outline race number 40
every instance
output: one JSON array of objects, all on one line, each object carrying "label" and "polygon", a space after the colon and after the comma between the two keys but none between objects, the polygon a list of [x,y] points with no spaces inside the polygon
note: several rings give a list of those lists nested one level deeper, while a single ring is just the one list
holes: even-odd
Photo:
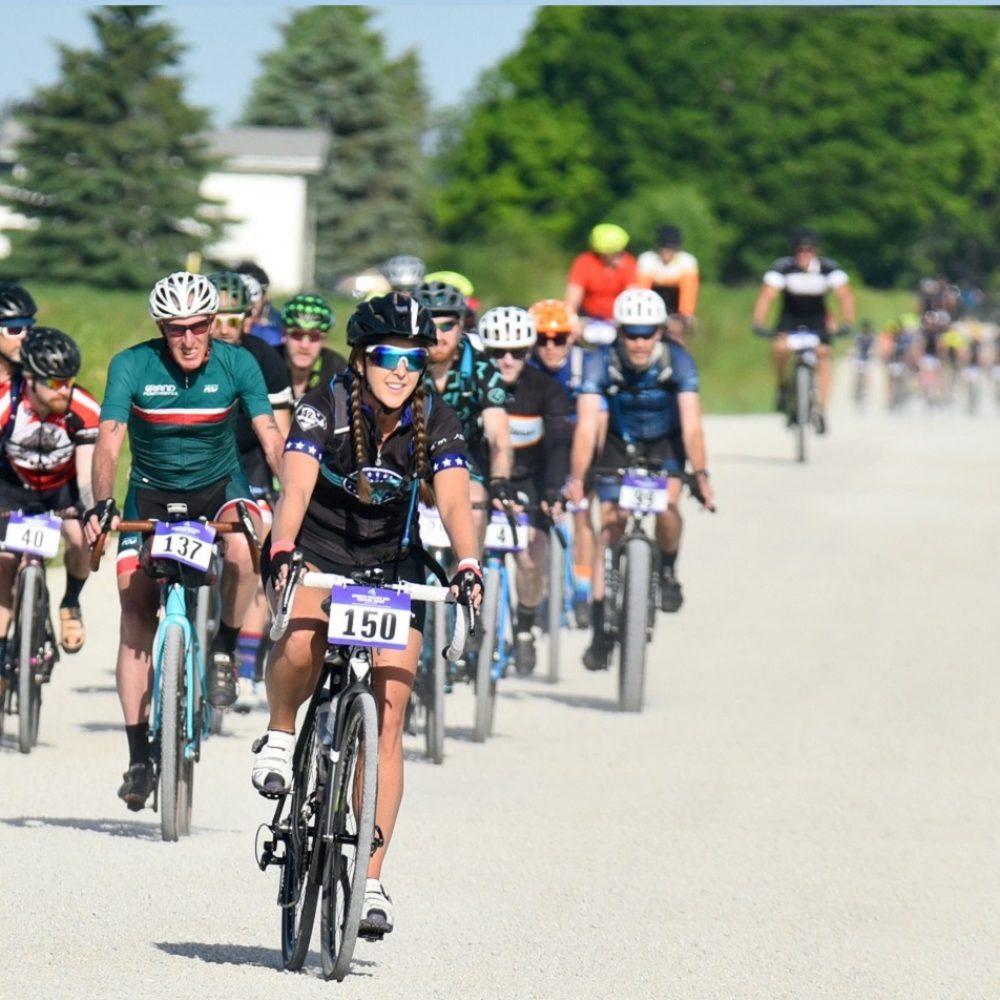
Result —
[{"label": "race number 40", "polygon": [[53,558],[58,550],[61,532],[61,522],[59,518],[49,514],[27,515],[15,511],[10,517],[4,539],[4,548],[9,551],[20,552],[47,558]]}]

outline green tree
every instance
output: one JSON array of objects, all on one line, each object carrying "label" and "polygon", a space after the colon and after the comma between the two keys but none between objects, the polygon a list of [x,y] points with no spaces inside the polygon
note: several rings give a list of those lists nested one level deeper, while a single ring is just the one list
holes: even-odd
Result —
[{"label": "green tree", "polygon": [[283,46],[264,57],[262,74],[256,80],[241,120],[248,125],[320,128],[330,132],[329,162],[315,182],[317,214],[317,274],[322,285],[331,284],[339,274],[371,265],[394,253],[423,251],[427,221],[422,205],[427,170],[420,143],[426,122],[426,100],[415,55],[408,54],[393,62],[386,58],[381,38],[370,26],[371,12],[362,6],[326,6],[296,11],[283,26]]},{"label": "green tree", "polygon": [[199,194],[199,183],[212,164],[202,136],[209,114],[184,104],[181,79],[173,72],[183,51],[170,26],[152,19],[157,8],[146,6],[102,7],[88,15],[97,37],[97,49],[86,50],[60,46],[61,79],[15,109],[14,114],[28,132],[16,151],[31,198],[5,201],[36,224],[36,228],[12,234],[12,263],[23,276],[122,288],[147,286],[163,274],[183,266],[187,253],[217,239],[221,226]]},{"label": "green tree", "polygon": [[[771,257],[784,250],[787,232],[801,222],[821,229],[828,248],[871,283],[884,284],[910,279],[921,268],[959,266],[987,271],[997,266],[996,245],[999,124],[994,110],[1000,86],[1000,16],[995,10],[812,8],[542,7],[520,51],[504,60],[447,140],[440,162],[444,181],[439,219],[452,236],[483,219],[502,227],[509,212],[537,219],[568,247],[580,245],[589,226],[641,192],[672,186],[697,192],[730,236],[723,257],[723,275],[734,278],[756,275]],[[573,138],[574,156],[550,140],[561,130]]]}]

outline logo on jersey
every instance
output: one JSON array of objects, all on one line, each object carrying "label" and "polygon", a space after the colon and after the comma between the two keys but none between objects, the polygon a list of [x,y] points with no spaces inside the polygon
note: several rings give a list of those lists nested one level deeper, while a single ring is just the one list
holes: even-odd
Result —
[{"label": "logo on jersey", "polygon": [[487,400],[492,404],[500,406],[505,405],[507,398],[507,393],[505,389],[500,387],[494,387],[487,392]]},{"label": "logo on jersey", "polygon": [[157,396],[178,395],[178,388],[172,384],[147,384],[143,390],[144,394],[150,396]]},{"label": "logo on jersey", "polygon": [[203,392],[207,394],[212,393],[216,393],[220,387],[216,384],[208,384],[203,387]]},{"label": "logo on jersey", "polygon": [[[407,492],[409,487],[409,480],[392,470],[382,467],[367,467],[364,469],[371,488],[371,503],[380,504],[403,498]],[[358,497],[357,483],[358,472],[354,472],[343,479],[343,488],[353,496]]]},{"label": "logo on jersey", "polygon": [[326,417],[322,413],[312,406],[307,404],[304,405],[300,404],[295,411],[295,418],[300,427],[304,431],[308,431],[316,427],[326,430],[328,426]]}]

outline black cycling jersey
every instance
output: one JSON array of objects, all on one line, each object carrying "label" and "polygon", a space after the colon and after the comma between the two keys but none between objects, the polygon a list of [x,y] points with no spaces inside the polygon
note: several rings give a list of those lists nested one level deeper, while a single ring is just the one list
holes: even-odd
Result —
[{"label": "black cycling jersey", "polygon": [[[365,405],[361,406],[369,466],[364,467],[372,489],[372,502],[365,504],[358,499],[358,472],[351,432],[350,390],[353,373],[348,371],[329,385],[320,386],[305,395],[296,408],[284,451],[308,455],[320,464],[320,472],[296,542],[334,562],[369,567],[406,553],[403,541],[409,523],[411,527],[411,546],[418,541],[415,513],[417,489],[411,406],[406,407],[398,426],[378,448],[373,412]],[[439,399],[429,395],[424,403],[429,477],[448,468],[467,468],[465,442],[457,415]]]},{"label": "black cycling jersey", "polygon": [[[345,358],[337,352],[329,348],[323,347],[318,355],[308,378],[304,392],[299,396],[294,398],[296,402],[307,392],[320,386],[326,386],[337,375],[346,370],[347,362]],[[288,360],[286,345],[282,345],[279,351],[283,361],[287,366]]]},{"label": "black cycling jersey", "polygon": [[[287,370],[276,350],[257,337],[247,336],[241,340],[240,345],[250,353],[257,362],[263,375],[269,401],[273,410],[290,409],[292,405],[291,389]],[[241,404],[238,414],[236,429],[238,448],[242,456],[261,448],[258,439],[253,429],[251,420]]]},{"label": "black cycling jersey", "polygon": [[535,367],[525,365],[514,384],[508,387],[508,400],[506,406],[510,422],[510,430],[513,453],[512,480],[533,479],[544,489],[562,489],[568,474],[572,429],[569,399],[556,380]]},{"label": "black cycling jersey", "polygon": [[798,327],[805,327],[815,332],[825,331],[827,317],[826,296],[829,291],[847,284],[849,279],[838,263],[826,257],[815,257],[805,271],[799,266],[793,256],[776,259],[764,276],[764,284],[782,291],[783,295],[777,329],[781,331],[793,330]]}]

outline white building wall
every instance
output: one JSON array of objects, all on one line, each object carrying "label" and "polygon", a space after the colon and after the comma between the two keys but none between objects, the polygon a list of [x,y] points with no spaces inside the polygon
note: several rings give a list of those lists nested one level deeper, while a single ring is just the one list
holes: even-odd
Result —
[{"label": "white building wall", "polygon": [[305,176],[217,172],[206,175],[200,189],[203,196],[222,200],[222,214],[237,221],[230,225],[224,238],[206,252],[230,264],[246,259],[255,261],[268,273],[273,292],[292,293],[311,288],[313,280],[313,262],[310,258],[311,237],[307,232],[308,216],[308,186]]}]

